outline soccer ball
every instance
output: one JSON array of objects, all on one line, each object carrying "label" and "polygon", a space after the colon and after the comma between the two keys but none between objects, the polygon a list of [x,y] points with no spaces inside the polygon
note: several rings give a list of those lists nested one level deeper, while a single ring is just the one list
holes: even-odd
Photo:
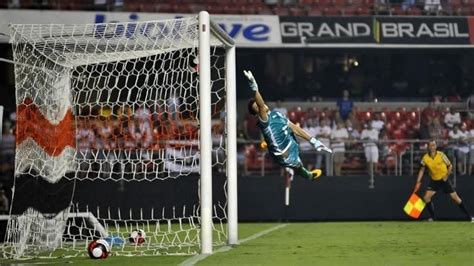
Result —
[{"label": "soccer ball", "polygon": [[196,56],[192,56],[189,61],[189,69],[191,73],[195,73],[199,74],[200,67],[199,62],[199,58]]},{"label": "soccer ball", "polygon": [[88,253],[90,258],[95,259],[103,259],[107,258],[110,252],[110,247],[108,243],[108,242],[103,239],[98,239],[100,240],[95,240],[91,242],[88,246]]},{"label": "soccer ball", "polygon": [[136,229],[131,232],[129,236],[129,241],[133,244],[141,245],[142,244],[145,242],[146,235],[144,231],[141,229]]}]

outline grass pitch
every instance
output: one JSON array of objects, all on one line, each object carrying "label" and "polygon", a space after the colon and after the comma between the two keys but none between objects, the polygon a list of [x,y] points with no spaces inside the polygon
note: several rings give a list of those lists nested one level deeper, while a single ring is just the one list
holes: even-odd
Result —
[{"label": "grass pitch", "polygon": [[81,257],[70,259],[48,259],[20,261],[0,260],[0,264],[26,264],[30,263],[48,265],[62,265],[66,264],[83,265],[178,265],[184,262],[190,262],[197,261],[196,265],[334,265],[474,265],[474,223],[459,222],[350,222],[348,223],[292,223],[284,225],[280,224],[259,224],[245,223],[239,225],[239,237],[243,242],[239,245],[227,250],[219,249],[212,255],[199,260],[191,256],[130,257],[111,257],[105,260],[92,260],[86,257]]}]

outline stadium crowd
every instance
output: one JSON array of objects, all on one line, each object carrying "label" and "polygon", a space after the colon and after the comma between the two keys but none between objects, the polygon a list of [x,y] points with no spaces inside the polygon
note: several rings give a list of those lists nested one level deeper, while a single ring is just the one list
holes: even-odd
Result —
[{"label": "stadium crowd", "polygon": [[50,9],[73,10],[100,10],[142,12],[183,13],[196,13],[202,10],[207,10],[211,13],[218,14],[271,14],[283,16],[350,15],[466,15],[471,15],[474,11],[474,2],[467,0],[391,0],[222,0],[206,0],[202,1],[180,0],[157,1],[141,0],[76,0],[72,1],[50,0],[9,0],[0,2],[0,8]]},{"label": "stadium crowd", "polygon": [[[313,136],[318,138],[335,151],[332,157],[326,154],[315,154],[312,148],[304,142],[300,142],[304,162],[310,167],[322,168],[336,175],[345,175],[361,171],[366,172],[374,169],[376,174],[391,174],[398,156],[407,152],[412,148],[419,152],[426,150],[426,143],[421,140],[435,139],[455,163],[458,174],[472,174],[474,163],[474,126],[472,102],[474,95],[467,99],[467,108],[460,112],[449,108],[440,108],[435,101],[423,110],[417,107],[409,110],[405,107],[390,109],[385,107],[362,109],[354,105],[347,91],[343,91],[343,97],[336,102],[337,108],[318,108],[318,103],[314,103],[314,107],[305,110],[293,102],[275,102],[274,109],[289,117],[291,121],[297,123]],[[186,145],[190,140],[196,143],[198,136],[197,121],[192,119],[190,115],[179,112],[142,106],[135,109],[130,108],[121,112],[107,108],[97,109],[93,116],[79,116],[76,120],[76,137],[78,149],[83,150],[91,149],[96,150],[132,149],[158,150],[170,146]],[[258,148],[261,137],[254,116],[247,114],[238,122],[239,133],[240,161],[245,169],[260,171],[262,164],[262,150]],[[14,129],[16,117],[14,112],[8,116],[4,125],[1,152],[1,172],[5,175],[10,175],[13,169],[14,149],[15,144]],[[213,135],[216,142],[224,130],[225,122],[223,115],[215,114],[213,121]],[[266,170],[278,169],[268,157],[264,162]]]},{"label": "stadium crowd", "polygon": [[[474,112],[473,108],[458,112],[453,109],[439,108],[438,104],[430,104],[427,108],[407,110],[403,107],[396,110],[383,108],[379,110],[366,109],[362,110],[353,104],[347,95],[338,101],[338,108],[318,108],[316,102],[314,107],[304,110],[295,103],[275,102],[275,109],[287,115],[293,121],[300,124],[313,136],[317,137],[333,149],[335,155],[315,154],[313,148],[301,141],[302,159],[310,167],[321,168],[334,175],[366,174],[373,170],[376,175],[387,174],[394,174],[394,163],[399,155],[409,151],[410,146],[416,150],[415,163],[421,153],[426,152],[426,140],[435,138],[455,164],[458,174],[472,174],[474,163]],[[76,120],[76,136],[78,150],[109,150],[118,149],[135,150],[139,149],[156,151],[161,149],[178,145],[197,145],[197,123],[181,112],[176,112],[172,115],[142,106],[134,110],[130,109],[125,113],[116,113],[108,108],[100,109],[92,116],[79,116]],[[258,148],[260,138],[254,117],[246,114],[239,128],[239,162],[244,170],[239,172],[244,175],[252,172],[260,174],[263,166],[265,171],[280,171],[280,167],[274,165],[268,156],[262,160],[262,155],[265,151]],[[15,124],[16,116],[13,111],[5,120],[0,152],[0,183],[9,184],[13,175],[15,139]],[[224,129],[223,116],[216,114],[213,127],[213,136],[220,136]],[[8,201],[5,202],[0,188],[0,206],[8,206]],[[413,138],[422,142],[409,143]],[[468,99],[467,106],[472,106]],[[288,108],[289,104],[295,106]]]},{"label": "stadium crowd", "polygon": [[[434,102],[424,109],[417,107],[409,110],[405,107],[400,107],[395,110],[383,107],[378,110],[371,108],[364,110],[354,107],[348,96],[348,92],[344,90],[344,97],[337,101],[337,108],[332,109],[326,108],[321,109],[316,106],[305,110],[296,104],[289,108],[284,108],[281,101],[275,102],[275,109],[286,115],[293,121],[299,124],[312,135],[320,139],[334,150],[334,155],[331,161],[327,155],[315,154],[309,146],[302,142],[301,147],[303,153],[308,153],[303,157],[306,163],[317,168],[322,168],[337,175],[349,174],[354,170],[364,169],[368,171],[375,170],[377,174],[390,174],[399,156],[414,150],[420,154],[426,150],[426,140],[433,139],[437,140],[440,148],[446,151],[452,161],[456,163],[457,174],[472,174],[474,163],[474,123],[472,109],[464,109],[460,112],[448,107],[441,108]],[[262,166],[261,152],[254,143],[260,141],[256,118],[246,114],[240,134],[241,138],[248,140],[250,144],[245,147],[247,163],[249,169],[259,170]],[[268,169],[272,168],[271,160],[265,160],[264,164],[269,164]],[[326,161],[325,165],[321,164]]]},{"label": "stadium crowd", "polygon": [[[405,97],[435,95],[440,91],[446,92],[457,86],[460,92],[471,92],[473,84],[468,70],[472,68],[468,55],[449,55],[445,59],[429,60],[412,54],[405,57],[395,53],[385,58],[374,55],[360,56],[360,66],[357,57],[349,54],[339,55],[304,54],[304,63],[292,59],[300,56],[296,50],[286,54],[274,50],[264,55],[268,60],[242,49],[242,55],[239,59],[243,65],[257,65],[257,61],[265,62],[262,81],[263,87],[277,88],[274,94],[294,99],[295,95],[318,95],[311,98],[315,105],[309,108],[303,108],[296,103],[276,102],[274,107],[331,147],[335,153],[333,157],[312,153],[311,149],[303,144],[302,148],[306,162],[318,168],[333,169],[336,175],[350,174],[355,169],[372,170],[382,173],[391,173],[398,157],[413,148],[418,151],[424,150],[425,146],[415,140],[436,139],[456,163],[459,174],[472,173],[474,125],[473,121],[474,95],[467,98],[467,110],[449,110],[436,105],[442,101],[465,101],[456,93],[451,93],[448,97],[434,96],[433,103],[426,108],[360,108],[354,104],[347,90],[337,102],[337,108],[319,107],[320,97],[334,97],[320,92],[333,93],[340,87],[346,87],[356,96],[373,101],[376,93],[390,100],[401,95]],[[459,15],[474,14],[474,1],[468,0],[296,0],[206,0],[201,1],[181,0],[158,1],[142,0],[5,0],[0,2],[0,8],[21,9],[135,11],[181,13],[195,13],[200,10],[207,10],[211,13],[234,14],[267,14],[304,16],[321,15],[434,15]],[[171,140],[185,141],[198,138],[197,121],[190,118],[193,114],[181,114],[172,108],[178,104],[171,104],[169,110],[161,110],[150,107],[118,112],[114,110],[102,110],[91,119],[87,115],[76,119],[76,137],[79,149],[161,149]],[[261,170],[262,164],[258,142],[260,138],[254,117],[242,114],[239,121],[240,151],[246,169]],[[5,123],[2,153],[2,167],[12,168],[14,141],[13,131],[14,119],[14,115]],[[215,116],[213,130],[216,134],[224,130],[222,119]],[[399,77],[386,78],[392,72],[402,72]],[[272,161],[264,160],[264,166],[272,170]],[[414,71],[418,71],[416,82],[410,81]],[[399,57],[404,62],[391,65]],[[454,79],[459,79],[457,83],[444,84]],[[426,60],[430,65],[416,64]],[[454,71],[456,75],[447,75]],[[245,95],[238,95],[242,100]]]}]

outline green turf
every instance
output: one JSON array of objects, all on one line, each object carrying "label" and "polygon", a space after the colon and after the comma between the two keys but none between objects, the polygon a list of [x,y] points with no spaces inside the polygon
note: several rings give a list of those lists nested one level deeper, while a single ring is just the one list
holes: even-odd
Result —
[{"label": "green turf", "polygon": [[[267,234],[246,242],[225,252],[218,252],[200,261],[197,265],[474,265],[474,223],[462,222],[391,222],[357,223],[293,223]],[[71,259],[16,261],[0,260],[0,263],[19,263],[38,262],[46,264],[56,263],[63,266],[67,262],[78,265],[176,265],[190,258],[189,256],[162,256],[160,257],[112,257],[105,260],[95,261],[84,257]],[[277,226],[279,224],[239,224],[239,238],[244,239],[267,229]]]}]

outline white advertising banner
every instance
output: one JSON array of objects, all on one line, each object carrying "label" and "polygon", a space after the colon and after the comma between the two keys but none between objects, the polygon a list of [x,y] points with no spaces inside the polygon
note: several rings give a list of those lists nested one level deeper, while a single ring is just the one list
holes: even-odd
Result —
[{"label": "white advertising banner", "polygon": [[[150,20],[171,19],[186,16],[190,16],[190,14],[174,14],[152,13],[122,12],[66,11],[17,10],[2,9],[0,12],[0,42],[7,42],[9,33],[8,24],[80,24],[99,23],[122,22],[145,21]],[[237,47],[272,47],[281,45],[281,38],[279,22],[279,17],[270,15],[212,15],[212,19],[222,27],[230,36],[236,40]]]}]

